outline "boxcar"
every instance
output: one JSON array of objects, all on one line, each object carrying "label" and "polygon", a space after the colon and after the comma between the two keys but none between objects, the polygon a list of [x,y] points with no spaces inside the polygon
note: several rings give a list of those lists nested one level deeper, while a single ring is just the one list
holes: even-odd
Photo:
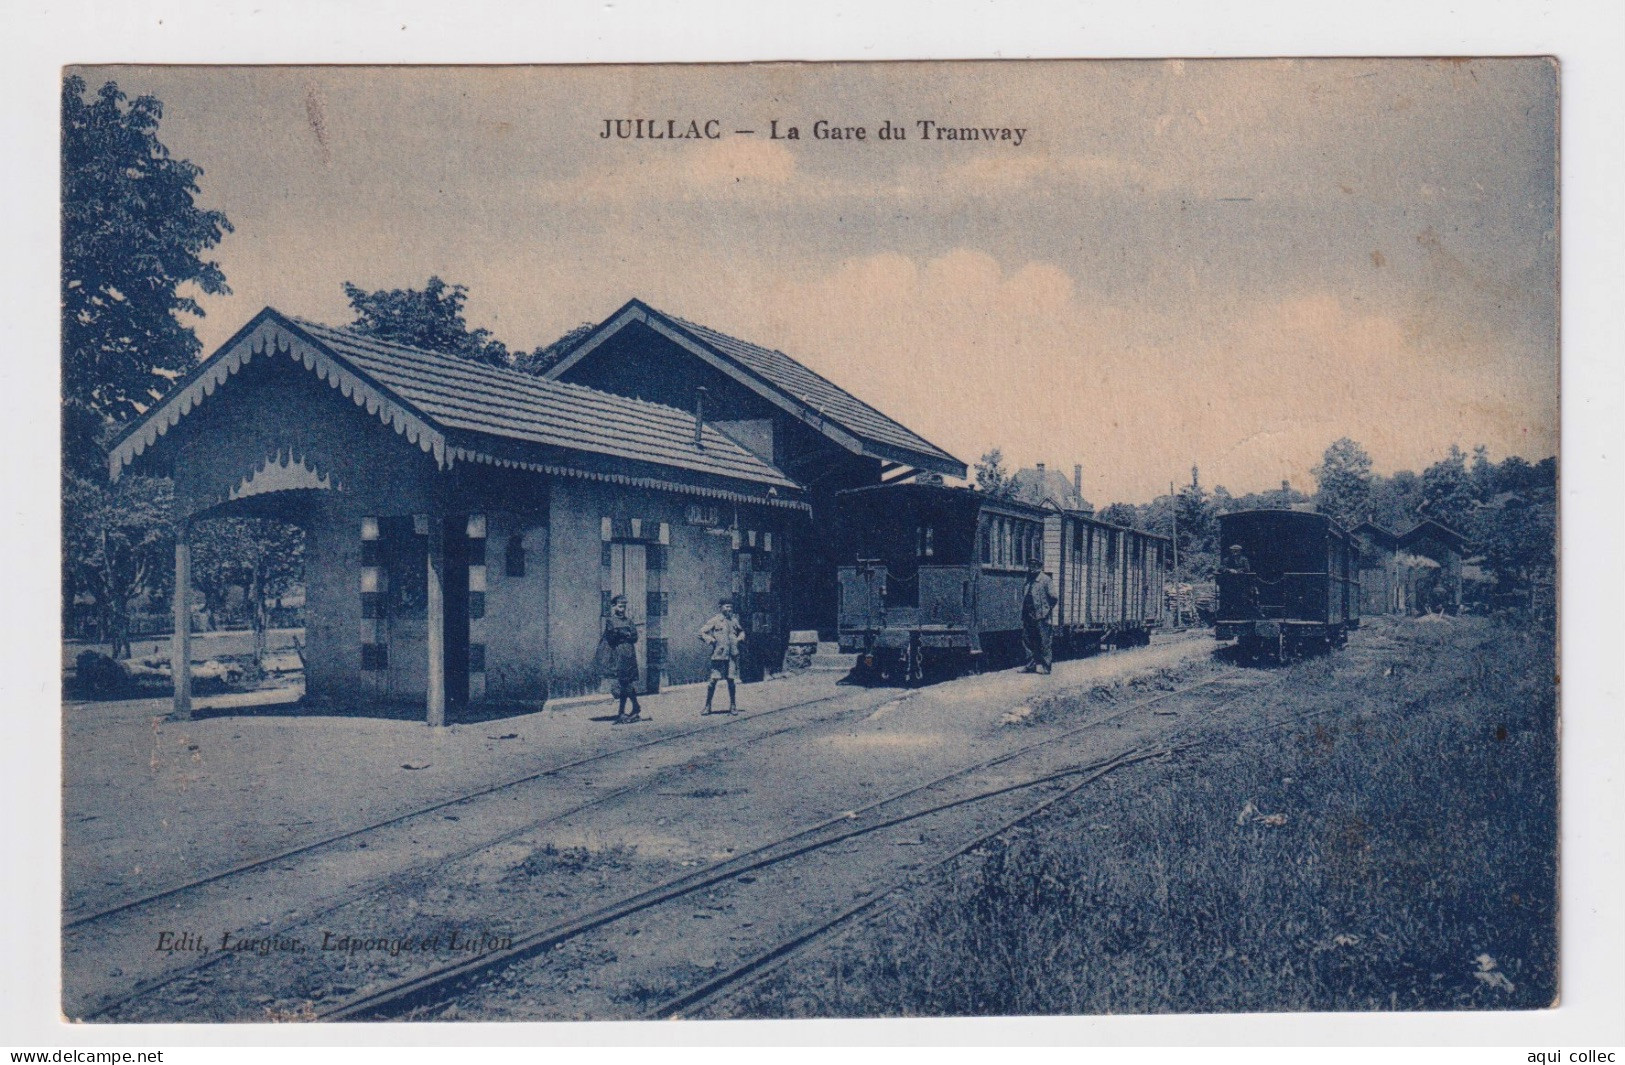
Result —
[{"label": "boxcar", "polygon": [[837,495],[838,534],[847,563],[839,568],[838,636],[842,652],[855,653],[880,676],[916,680],[931,672],[950,674],[972,667],[1013,663],[1021,657],[1022,601],[1029,560],[1037,559],[1051,576],[1059,600],[1054,617],[1057,653],[1077,653],[1107,643],[1121,646],[1148,642],[1151,631],[1162,623],[1168,544],[1164,538],[1103,523],[1085,515],[994,498],[968,489],[925,484],[901,484],[850,490]]},{"label": "boxcar", "polygon": [[[1284,659],[1344,644],[1348,631],[1359,626],[1358,544],[1351,535],[1323,514],[1265,509],[1220,515],[1221,568],[1217,576],[1218,596],[1215,638],[1236,641],[1244,652]],[[1232,558],[1231,546],[1240,547],[1240,560]]]}]

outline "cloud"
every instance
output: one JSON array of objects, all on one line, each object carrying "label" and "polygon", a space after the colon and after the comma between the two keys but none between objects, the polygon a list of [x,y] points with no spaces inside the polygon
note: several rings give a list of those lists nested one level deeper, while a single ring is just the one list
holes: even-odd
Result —
[{"label": "cloud", "polygon": [[1556,446],[1555,362],[1526,381],[1494,372],[1510,355],[1489,350],[1439,350],[1437,339],[1422,347],[1400,314],[1362,308],[1329,291],[1230,303],[1112,303],[1101,299],[1055,264],[1033,261],[1006,268],[984,252],[961,247],[938,257],[916,258],[892,253],[849,259],[814,277],[736,286],[725,307],[695,291],[690,298],[717,308],[670,308],[790,353],[968,462],[993,445],[1021,463],[1084,464],[1088,490],[1098,501],[1143,499],[1200,463],[1206,480],[1242,492],[1271,487],[1284,478],[1312,488],[1308,473],[1332,439],[1351,434],[1372,452],[1380,469],[1420,468],[1455,444],[1488,443],[1496,453],[1548,454]]}]

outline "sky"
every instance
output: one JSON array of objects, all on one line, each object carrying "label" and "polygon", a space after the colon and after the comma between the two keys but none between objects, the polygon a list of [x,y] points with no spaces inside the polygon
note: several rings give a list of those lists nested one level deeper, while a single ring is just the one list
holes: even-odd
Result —
[{"label": "sky", "polygon": [[[1094,503],[1147,501],[1200,465],[1202,481],[1240,494],[1279,486],[1314,487],[1310,471],[1329,442],[1348,435],[1367,447],[1379,472],[1424,468],[1454,444],[1537,460],[1557,451],[1557,70],[1544,59],[1017,62],[611,67],[76,67],[93,89],[107,79],[165,102],[160,139],[202,169],[200,204],[225,211],[235,229],[215,251],[233,293],[204,299],[197,332],[210,352],[263,306],[341,325],[351,318],[341,286],[418,287],[432,274],[469,288],[468,317],[515,349],[532,349],[637,297],[661,309],[788,353],[970,464],[996,446],[1011,465],[1084,466],[1084,492]],[[716,122],[719,140],[603,139],[606,118]],[[1020,142],[921,139],[920,123],[1023,131]],[[815,138],[816,121],[867,129],[865,140]],[[904,141],[876,137],[885,122],[908,131]]]}]

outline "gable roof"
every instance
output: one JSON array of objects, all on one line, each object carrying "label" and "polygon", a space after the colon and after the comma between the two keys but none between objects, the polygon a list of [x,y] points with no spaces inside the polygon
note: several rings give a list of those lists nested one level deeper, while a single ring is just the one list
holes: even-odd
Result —
[{"label": "gable roof", "polygon": [[[694,416],[673,408],[472,362],[455,356],[387,342],[284,315],[267,307],[139,420],[122,433],[109,454],[110,475],[115,477],[230,377],[254,359],[291,358],[435,458],[443,469],[459,459],[541,469],[541,465],[524,461],[528,449],[539,460],[551,448],[793,491],[800,487],[785,474],[711,426],[703,427],[703,448],[694,446]],[[495,443],[510,445],[498,455],[490,446]]]},{"label": "gable roof", "polygon": [[634,298],[597,326],[545,375],[555,381],[609,338],[633,322],[643,323],[854,452],[962,478],[968,472],[964,463],[784,353],[740,339],[653,308]]},{"label": "gable roof", "polygon": [[1469,542],[1466,536],[1447,526],[1433,519],[1424,519],[1398,538],[1400,546],[1407,547],[1426,536],[1431,535],[1459,551],[1465,550]]},{"label": "gable roof", "polygon": [[1394,533],[1370,520],[1366,520],[1355,526],[1351,531],[1355,535],[1368,535],[1374,542],[1389,548],[1393,547],[1397,544],[1399,537]]},{"label": "gable roof", "polygon": [[1051,502],[1060,509],[1070,511],[1093,511],[1092,507],[1073,483],[1059,470],[1046,467],[1033,467],[1020,469],[1012,478],[1015,496],[1025,502],[1040,505]]}]

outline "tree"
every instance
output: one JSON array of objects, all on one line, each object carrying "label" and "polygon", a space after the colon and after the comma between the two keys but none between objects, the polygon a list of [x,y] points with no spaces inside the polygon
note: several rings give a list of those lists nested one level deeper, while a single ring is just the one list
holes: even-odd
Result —
[{"label": "tree", "polygon": [[1134,505],[1119,502],[1108,505],[1096,515],[1098,519],[1107,523],[1128,528],[1138,528],[1138,511]]},{"label": "tree", "polygon": [[975,486],[978,491],[997,499],[1009,499],[1014,497],[1016,486],[1013,477],[1003,461],[1002,451],[995,447],[982,455],[980,460],[975,466]]},{"label": "tree", "polygon": [[1421,478],[1420,500],[1417,507],[1417,519],[1430,518],[1458,531],[1465,532],[1469,531],[1477,498],[1472,479],[1466,467],[1466,457],[1459,447],[1452,445],[1447,456],[1426,469]]},{"label": "tree", "polygon": [[464,317],[467,289],[461,284],[448,284],[437,276],[431,276],[423,289],[404,289],[368,291],[350,282],[343,283],[343,289],[357,317],[349,327],[352,331],[379,339],[458,356],[473,361],[496,366],[510,366],[511,357],[505,345],[484,328],[470,329]]},{"label": "tree", "polygon": [[1311,471],[1319,486],[1315,499],[1316,510],[1329,516],[1345,528],[1352,528],[1368,518],[1371,509],[1372,459],[1360,444],[1346,436],[1330,444],[1324,452],[1321,463]]},{"label": "tree", "polygon": [[1219,556],[1217,508],[1199,481],[1199,468],[1192,466],[1192,483],[1179,489],[1175,501],[1178,526],[1178,548],[1182,571],[1192,580],[1205,580],[1211,578],[1216,569]]},{"label": "tree", "polygon": [[513,367],[540,377],[570,354],[581,341],[596,328],[596,323],[584,322],[551,343],[526,354],[516,355]]},{"label": "tree", "polygon": [[1473,458],[1469,473],[1474,493],[1478,502],[1488,502],[1499,490],[1499,468],[1489,460],[1488,448],[1481,444],[1474,447]]},{"label": "tree", "polygon": [[1403,532],[1416,523],[1421,499],[1421,478],[1411,470],[1401,470],[1386,478],[1379,476],[1373,478],[1369,500],[1370,520],[1392,532]]},{"label": "tree", "polygon": [[114,425],[138,415],[194,364],[202,346],[181,315],[204,315],[194,293],[222,294],[230,291],[218,263],[203,257],[232,227],[223,213],[195,206],[201,167],[172,157],[156,135],[164,107],[153,95],[128,98],[110,81],[87,103],[84,80],[72,75],[63,81],[61,102],[63,414],[64,467],[83,477],[101,477],[102,445]]},{"label": "tree", "polygon": [[253,639],[253,651],[256,670],[263,672],[267,652],[271,602],[288,592],[303,578],[305,537],[300,527],[269,519],[224,518],[199,524],[193,535],[193,581],[211,612],[222,609],[230,589],[241,588]]},{"label": "tree", "polygon": [[69,473],[64,478],[63,512],[65,584],[70,596],[81,591],[92,595],[95,602],[99,642],[109,643],[112,657],[122,659],[130,656],[129,614],[132,601],[142,594],[161,595],[169,589],[173,551],[172,486],[169,480],[126,475],[115,487]]}]

